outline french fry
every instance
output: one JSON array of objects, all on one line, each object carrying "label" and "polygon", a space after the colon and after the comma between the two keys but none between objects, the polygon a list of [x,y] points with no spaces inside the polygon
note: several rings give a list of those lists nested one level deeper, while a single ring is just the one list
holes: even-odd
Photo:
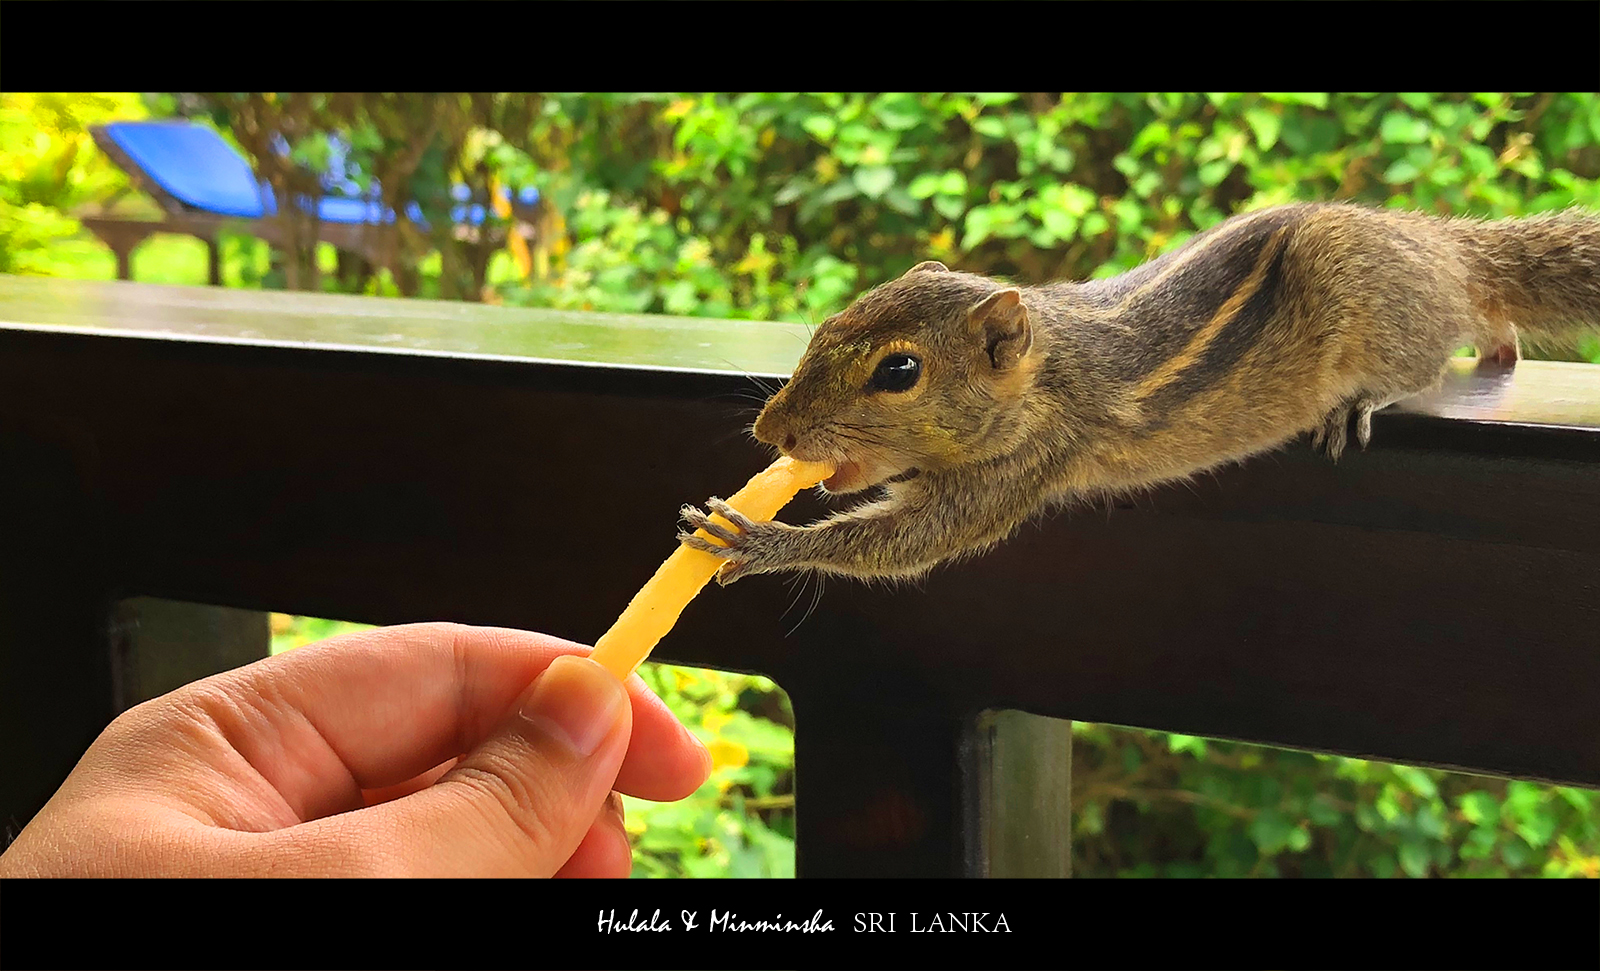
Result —
[{"label": "french fry", "polygon": [[[702,590],[725,561],[713,554],[680,545],[639,591],[609,630],[596,642],[591,658],[623,680],[645,659],[664,635],[671,629],[690,601]],[[820,482],[834,472],[833,466],[782,457],[756,476],[728,500],[729,506],[753,520],[768,521],[800,491]],[[720,542],[701,529],[695,534],[716,543]],[[713,518],[726,527],[733,525],[714,513]]]}]

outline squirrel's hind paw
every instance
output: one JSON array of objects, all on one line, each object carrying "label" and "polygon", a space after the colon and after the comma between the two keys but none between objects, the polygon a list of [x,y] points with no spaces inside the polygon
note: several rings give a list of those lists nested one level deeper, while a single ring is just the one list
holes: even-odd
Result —
[{"label": "squirrel's hind paw", "polygon": [[1312,447],[1324,453],[1330,460],[1337,462],[1345,448],[1348,436],[1348,429],[1351,413],[1346,407],[1342,406],[1327,414],[1322,425],[1313,432]]},{"label": "squirrel's hind paw", "polygon": [[1329,412],[1320,426],[1313,431],[1312,442],[1313,448],[1323,452],[1333,461],[1337,461],[1343,452],[1348,441],[1349,429],[1353,419],[1356,441],[1364,451],[1371,442],[1371,422],[1373,413],[1390,403],[1389,399],[1368,395],[1361,395],[1340,405]]}]

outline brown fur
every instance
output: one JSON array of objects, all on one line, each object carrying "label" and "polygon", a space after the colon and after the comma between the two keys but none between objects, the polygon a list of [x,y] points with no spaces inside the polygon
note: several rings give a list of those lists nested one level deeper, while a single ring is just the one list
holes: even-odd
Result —
[{"label": "brown fur", "polygon": [[[798,457],[841,464],[830,489],[849,493],[882,485],[883,497],[807,527],[743,522],[731,547],[694,543],[725,557],[723,583],[751,573],[808,569],[866,578],[916,576],[942,560],[987,549],[1051,502],[1130,490],[1177,479],[1270,449],[1308,430],[1335,460],[1343,450],[1351,418],[1365,446],[1372,411],[1435,384],[1455,349],[1471,343],[1487,358],[1513,362],[1518,333],[1556,341],[1600,322],[1600,217],[1582,211],[1484,223],[1336,204],[1295,204],[1240,215],[1194,238],[1178,250],[1113,279],[1022,288],[926,262],[867,294],[819,327],[789,383],[771,399],[753,427],[757,438]],[[916,386],[900,393],[874,390],[868,383],[879,360],[889,353],[915,353],[924,367]]]}]

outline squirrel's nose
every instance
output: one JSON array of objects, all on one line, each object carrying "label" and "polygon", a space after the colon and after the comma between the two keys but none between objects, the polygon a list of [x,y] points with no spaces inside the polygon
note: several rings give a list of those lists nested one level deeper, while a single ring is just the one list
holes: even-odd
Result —
[{"label": "squirrel's nose", "polygon": [[[756,419],[752,430],[758,440],[770,445],[778,445],[780,441],[779,436],[784,434],[780,421],[774,414],[770,403]],[[788,434],[786,448],[791,448],[794,441],[794,434]]]}]

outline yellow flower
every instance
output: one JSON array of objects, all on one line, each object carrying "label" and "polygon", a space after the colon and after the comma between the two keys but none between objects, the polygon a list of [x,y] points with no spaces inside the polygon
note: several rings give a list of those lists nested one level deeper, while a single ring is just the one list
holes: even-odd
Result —
[{"label": "yellow flower", "polygon": [[704,713],[702,717],[702,724],[707,731],[713,734],[719,733],[722,727],[732,720],[731,714],[721,711],[711,710]]},{"label": "yellow flower", "polygon": [[713,757],[713,771],[724,768],[739,768],[745,766],[748,762],[748,749],[742,744],[718,737],[707,743],[706,747]]}]

